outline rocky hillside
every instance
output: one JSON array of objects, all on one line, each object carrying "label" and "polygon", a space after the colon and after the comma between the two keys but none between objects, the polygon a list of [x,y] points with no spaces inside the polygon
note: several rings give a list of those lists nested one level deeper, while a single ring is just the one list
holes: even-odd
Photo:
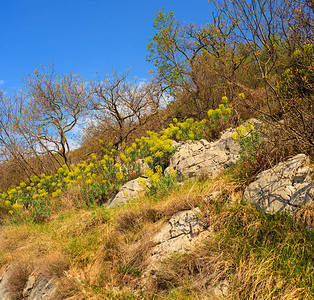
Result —
[{"label": "rocky hillside", "polygon": [[[238,128],[225,130],[217,141],[178,139],[174,141],[172,137],[185,127],[184,123],[175,124],[158,134],[150,133],[120,155],[120,162],[107,155],[100,160],[96,157],[72,170],[61,169],[54,178],[43,177],[21,185],[5,193],[10,218],[4,218],[0,238],[1,255],[0,299],[314,299],[314,244],[313,161],[304,154],[299,154],[264,170],[260,167],[262,158],[253,146],[264,144],[263,124],[256,120],[250,120]],[[25,200],[30,196],[38,202],[27,207],[17,200],[14,204],[12,200],[19,195]],[[203,124],[190,123],[194,136]],[[248,171],[255,166],[256,174]],[[141,155],[135,155],[138,148]],[[186,135],[192,137],[191,131]],[[247,174],[251,176],[248,183]]]}]

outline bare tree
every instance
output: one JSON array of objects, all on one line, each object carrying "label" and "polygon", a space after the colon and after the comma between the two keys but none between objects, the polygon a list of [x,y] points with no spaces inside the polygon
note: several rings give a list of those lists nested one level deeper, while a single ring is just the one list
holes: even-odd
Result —
[{"label": "bare tree", "polygon": [[[31,157],[29,149],[26,144],[31,141],[23,139],[23,134],[20,134],[18,125],[16,121],[17,119],[21,120],[22,118],[20,102],[18,97],[6,97],[0,92],[0,160],[2,172],[0,172],[0,186],[7,188],[11,185],[17,183],[33,174],[37,174],[38,167],[33,165],[30,161],[30,157]],[[38,160],[38,164],[40,164],[40,160]]]},{"label": "bare tree", "polygon": [[27,90],[24,96],[23,111],[23,121],[20,126],[23,132],[27,132],[28,139],[33,139],[37,141],[37,147],[36,151],[50,155],[53,161],[58,161],[55,155],[56,154],[61,158],[61,162],[70,166],[68,154],[70,150],[69,135],[75,126],[86,113],[89,109],[91,96],[88,88],[83,78],[72,73],[59,76],[51,65],[48,69],[35,70],[35,73],[23,79]]},{"label": "bare tree", "polygon": [[314,143],[314,121],[313,92],[314,82],[313,78],[314,42],[314,34],[313,30],[314,18],[313,2],[309,0],[218,0],[213,0],[224,19],[234,24],[234,34],[236,42],[244,44],[249,51],[252,79],[258,81],[264,86],[265,96],[264,101],[268,110],[260,110],[253,105],[254,109],[267,116],[277,120],[285,117],[284,128],[296,140],[313,148]]},{"label": "bare tree", "polygon": [[[72,130],[89,110],[91,94],[84,80],[79,76],[71,74],[63,75],[58,75],[54,70],[52,65],[47,69],[43,69],[37,70],[31,75],[24,79],[26,91],[17,93],[12,97],[6,97],[2,91],[0,94],[0,163],[7,168],[7,174],[1,175],[1,182],[8,181],[4,178],[11,178],[10,172],[15,172],[14,178],[18,181],[23,180],[33,174],[37,175],[43,172],[47,173],[55,170],[65,163],[70,169],[70,162],[69,157],[70,147],[69,138]],[[14,164],[15,168],[11,168]]]},{"label": "bare tree", "polygon": [[94,108],[96,112],[96,118],[111,132],[115,142],[115,147],[118,149],[122,142],[126,142],[131,134],[139,128],[148,122],[151,117],[158,112],[160,101],[162,96],[162,92],[159,85],[153,81],[147,82],[138,82],[135,78],[127,83],[128,72],[121,74],[113,73],[111,77],[107,76],[104,80],[100,80],[91,82],[91,87],[94,97]]}]

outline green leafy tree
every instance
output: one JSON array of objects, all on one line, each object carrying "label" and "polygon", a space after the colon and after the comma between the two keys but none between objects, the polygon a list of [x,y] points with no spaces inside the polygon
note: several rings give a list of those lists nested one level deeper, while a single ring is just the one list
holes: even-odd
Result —
[{"label": "green leafy tree", "polygon": [[232,95],[233,91],[233,86],[242,86],[237,80],[237,73],[241,65],[245,63],[247,55],[242,46],[233,43],[233,31],[234,25],[224,21],[218,16],[214,17],[214,23],[198,27],[191,23],[186,24],[175,19],[174,12],[164,13],[162,9],[157,12],[154,27],[157,32],[148,45],[148,61],[153,62],[157,69],[157,74],[166,91],[177,100],[181,98],[188,107],[185,113],[195,117],[205,117],[206,111],[217,106],[222,96],[227,93]]}]

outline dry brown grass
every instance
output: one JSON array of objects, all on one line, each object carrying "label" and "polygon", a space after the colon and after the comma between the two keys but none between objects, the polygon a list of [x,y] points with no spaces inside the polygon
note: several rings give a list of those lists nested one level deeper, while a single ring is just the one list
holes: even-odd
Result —
[{"label": "dry brown grass", "polygon": [[63,211],[75,208],[76,207],[77,207],[76,203],[78,203],[80,198],[81,193],[80,191],[80,187],[81,186],[77,185],[66,191],[65,191],[60,198],[59,197],[57,201],[54,200],[55,203],[54,208],[58,211]]},{"label": "dry brown grass", "polygon": [[63,254],[59,252],[50,252],[44,256],[34,261],[34,268],[39,272],[44,275],[48,277],[54,277],[61,278],[66,270],[68,270],[70,265],[69,262]]},{"label": "dry brown grass", "polygon": [[41,273],[48,277],[54,277],[59,278],[63,276],[63,271],[69,268],[69,262],[60,249],[61,248],[51,235],[51,232],[46,232],[41,230],[39,225],[27,224],[22,224],[18,226],[10,227],[9,226],[1,228],[2,232],[2,237],[0,240],[1,256],[1,265],[9,265],[12,270],[10,277],[10,289],[15,299],[22,299],[22,293],[29,276],[33,272]]},{"label": "dry brown grass", "polygon": [[23,247],[28,239],[31,237],[31,230],[28,226],[21,224],[18,228],[14,227],[2,227],[1,230],[0,248],[1,248],[4,254],[6,252],[11,253],[15,250]]},{"label": "dry brown grass", "polygon": [[69,263],[65,258],[60,252],[48,253],[42,254],[42,249],[32,252],[30,251],[30,247],[27,249],[16,249],[11,255],[11,259],[6,261],[10,269],[9,276],[9,290],[12,294],[14,299],[23,299],[22,295],[23,291],[31,273],[35,273],[34,272],[42,274],[48,278],[60,278],[64,275],[64,271],[68,269]]},{"label": "dry brown grass", "polygon": [[142,229],[145,223],[150,223],[148,222],[154,223],[161,219],[163,215],[160,211],[155,208],[154,208],[147,206],[138,210],[132,209],[125,209],[120,212],[116,219],[117,226],[116,224],[116,230],[120,232],[125,233],[129,231],[136,232],[137,232]]},{"label": "dry brown grass", "polygon": [[299,210],[296,214],[295,218],[298,223],[304,228],[302,229],[308,229],[313,231],[314,229],[314,205],[310,205],[312,206],[305,206],[300,209]]},{"label": "dry brown grass", "polygon": [[83,236],[88,233],[97,230],[101,230],[98,228],[103,226],[107,227],[107,222],[102,217],[97,214],[93,214],[92,211],[78,210],[80,211],[71,211],[68,216],[63,214],[55,217],[54,222],[57,227],[56,232],[57,236],[61,239],[66,237]]},{"label": "dry brown grass", "polygon": [[156,271],[155,280],[150,288],[155,294],[163,290],[167,290],[172,287],[182,287],[187,290],[197,292],[210,290],[211,287],[223,280],[228,279],[228,270],[232,267],[232,263],[225,258],[217,249],[217,244],[211,240],[207,240],[207,243],[195,249],[190,253],[178,256],[175,254],[167,260],[164,261],[160,269]]},{"label": "dry brown grass", "polygon": [[[244,297],[249,300],[258,299],[303,299],[302,294],[303,290],[292,285],[282,276],[273,272],[272,267],[276,259],[276,258],[273,254],[269,257],[265,257],[258,265],[253,257],[249,257],[241,262],[236,268],[230,288],[230,294],[228,295],[228,299],[243,299]],[[278,291],[282,291],[279,294]]]},{"label": "dry brown grass", "polygon": [[32,263],[24,260],[25,259],[21,259],[17,261],[16,261],[12,264],[10,266],[9,287],[8,288],[14,299],[19,300],[19,299],[23,299],[23,290],[28,280],[28,278],[32,271],[33,267]]},{"label": "dry brown grass", "polygon": [[[3,265],[18,259],[23,250],[24,256],[19,261],[21,282],[16,281],[15,290],[19,293],[25,279],[29,273],[26,262],[31,262],[31,271],[36,269],[48,276],[59,277],[58,299],[129,299],[193,299],[217,299],[213,292],[213,288],[222,281],[229,282],[229,294],[223,299],[302,299],[309,299],[305,291],[287,282],[285,276],[272,270],[277,254],[272,252],[257,264],[256,255],[247,248],[242,251],[240,246],[245,242],[243,237],[231,237],[230,246],[225,238],[218,238],[230,231],[230,224],[239,224],[243,227],[242,234],[252,240],[258,239],[258,234],[265,225],[264,219],[259,218],[259,212],[241,203],[242,192],[236,183],[229,180],[228,175],[224,175],[214,181],[204,179],[184,182],[182,188],[159,200],[144,197],[134,200],[122,207],[111,210],[96,208],[89,210],[70,210],[54,215],[46,225],[23,225],[5,228],[0,243],[0,247],[6,252],[0,256]],[[172,215],[180,211],[190,209],[198,205],[202,212],[202,218],[215,232],[213,236],[208,237],[190,252],[182,255],[173,255],[158,267],[145,291],[141,275],[149,268],[151,248],[155,246],[151,241],[162,225],[170,219]],[[205,197],[212,192],[216,192],[213,198]],[[301,216],[309,220],[310,211],[307,216]],[[242,260],[238,260],[238,255],[243,255]],[[282,298],[277,295],[280,289]]]}]

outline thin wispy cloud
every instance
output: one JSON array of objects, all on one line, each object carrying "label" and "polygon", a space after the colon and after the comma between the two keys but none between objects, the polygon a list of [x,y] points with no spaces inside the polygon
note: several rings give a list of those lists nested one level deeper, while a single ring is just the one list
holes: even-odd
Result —
[{"label": "thin wispy cloud", "polygon": [[2,85],[6,82],[4,80],[0,80],[0,85]]}]

